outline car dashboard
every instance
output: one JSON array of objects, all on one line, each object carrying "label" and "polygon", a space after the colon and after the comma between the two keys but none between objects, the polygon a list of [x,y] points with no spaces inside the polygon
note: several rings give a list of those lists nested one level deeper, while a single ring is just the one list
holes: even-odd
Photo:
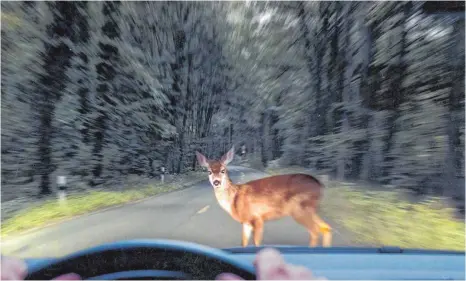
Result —
[{"label": "car dashboard", "polygon": [[[395,247],[369,248],[340,247],[324,248],[318,248],[277,246],[276,248],[281,252],[287,262],[305,266],[311,270],[316,277],[324,277],[329,280],[465,280],[465,252],[403,249]],[[238,248],[224,249],[240,261],[247,263],[253,262],[255,255],[262,247]]]}]

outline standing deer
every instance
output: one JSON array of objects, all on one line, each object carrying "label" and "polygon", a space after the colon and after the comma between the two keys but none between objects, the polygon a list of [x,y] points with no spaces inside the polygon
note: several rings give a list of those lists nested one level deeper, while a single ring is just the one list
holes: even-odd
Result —
[{"label": "standing deer", "polygon": [[219,160],[209,160],[203,155],[196,151],[197,159],[200,165],[208,169],[209,180],[214,189],[216,198],[220,206],[235,220],[242,224],[242,246],[247,247],[252,231],[255,246],[259,246],[262,242],[264,222],[290,216],[297,222],[305,227],[310,235],[310,247],[317,246],[319,236],[322,232],[323,240],[323,246],[327,247],[331,245],[332,236],[331,227],[318,216],[317,212],[318,204],[322,196],[323,185],[314,177],[306,174],[293,174],[272,176],[239,184],[232,183],[228,175],[226,167],[234,158],[234,146]]}]

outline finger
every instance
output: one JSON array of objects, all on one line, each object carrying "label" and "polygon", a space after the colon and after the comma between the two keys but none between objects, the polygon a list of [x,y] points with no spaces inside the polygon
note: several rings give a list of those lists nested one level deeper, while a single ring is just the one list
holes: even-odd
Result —
[{"label": "finger", "polygon": [[291,265],[287,265],[286,269],[290,280],[312,280],[316,279],[312,276],[312,272],[307,268],[303,266]]},{"label": "finger", "polygon": [[221,273],[223,274],[219,274],[216,278],[216,280],[244,280],[244,279],[234,274],[230,273]]},{"label": "finger", "polygon": [[1,279],[4,280],[11,280],[24,279],[27,274],[27,266],[25,262],[19,259],[8,257],[2,256],[1,259],[1,268],[2,266],[1,275]]},{"label": "finger", "polygon": [[23,275],[25,276],[27,272],[27,267],[25,262],[19,259],[14,258],[10,257],[6,257],[2,256],[1,261],[2,268],[6,268],[9,271],[15,272],[14,273],[22,276]]},{"label": "finger", "polygon": [[2,270],[1,275],[1,280],[20,280],[21,278],[14,273],[10,271]]},{"label": "finger", "polygon": [[81,278],[78,274],[72,273],[68,273],[70,274],[65,274],[53,279],[54,280],[81,280]]},{"label": "finger", "polygon": [[263,262],[272,260],[276,262],[276,263],[280,263],[284,264],[285,262],[279,251],[275,249],[271,248],[266,248],[260,251],[259,251],[254,262],[254,264],[256,267],[258,263],[262,264]]},{"label": "finger", "polygon": [[266,248],[258,253],[254,265],[255,265],[258,279],[274,280],[283,279],[287,279],[286,277],[287,275],[285,267],[286,265],[285,261],[281,255],[279,251],[271,248]]}]

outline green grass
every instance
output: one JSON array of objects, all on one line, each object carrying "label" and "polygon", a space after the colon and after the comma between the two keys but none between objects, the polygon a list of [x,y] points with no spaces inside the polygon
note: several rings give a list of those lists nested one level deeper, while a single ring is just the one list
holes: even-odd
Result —
[{"label": "green grass", "polygon": [[[441,198],[429,198],[417,203],[407,201],[403,193],[395,190],[383,191],[366,190],[362,187],[353,186],[349,187],[337,182],[330,182],[326,188],[321,206],[321,211],[324,217],[329,219],[351,233],[351,240],[361,245],[387,245],[411,248],[455,250],[464,251],[465,243],[465,222],[454,217],[454,209],[447,206]],[[302,171],[304,170],[288,169],[282,170],[282,174],[294,171]],[[280,173],[276,168],[269,173],[275,174]]]},{"label": "green grass", "polygon": [[464,251],[465,243],[464,237],[465,233],[465,223],[454,218],[454,209],[444,206],[440,198],[433,198],[417,203],[412,203],[402,199],[402,195],[395,191],[363,191],[343,186],[337,186],[327,190],[322,205],[322,213],[353,233],[353,237],[360,243],[372,245],[388,245],[413,248],[456,250]]},{"label": "green grass", "polygon": [[[55,198],[34,205],[20,211],[10,218],[1,223],[1,238],[24,231],[44,226],[48,224],[108,207],[122,204],[134,201],[166,192],[184,188],[181,184],[150,186],[141,188],[123,191],[92,191],[80,194],[67,196],[66,205],[60,205]],[[201,177],[197,177],[190,185],[205,179],[205,175]]]}]

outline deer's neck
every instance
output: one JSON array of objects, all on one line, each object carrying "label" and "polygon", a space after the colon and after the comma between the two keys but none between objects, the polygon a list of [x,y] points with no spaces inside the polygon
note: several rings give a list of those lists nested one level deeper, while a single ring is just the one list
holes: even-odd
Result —
[{"label": "deer's neck", "polygon": [[232,213],[232,204],[236,195],[238,188],[235,184],[234,185],[228,177],[227,177],[224,182],[219,188],[215,189],[215,195],[218,202],[221,207],[227,212],[231,215]]}]

